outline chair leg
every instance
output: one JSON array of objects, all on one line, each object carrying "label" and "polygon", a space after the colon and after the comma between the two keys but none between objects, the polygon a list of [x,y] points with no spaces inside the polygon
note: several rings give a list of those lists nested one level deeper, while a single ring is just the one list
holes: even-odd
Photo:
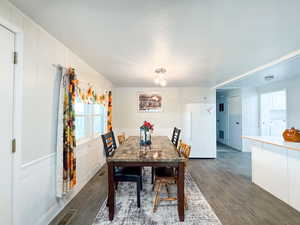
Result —
[{"label": "chair leg", "polygon": [[143,180],[141,176],[140,179],[140,190],[143,191]]},{"label": "chair leg", "polygon": [[151,184],[153,184],[154,183],[154,179],[155,169],[153,166],[151,169]]},{"label": "chair leg", "polygon": [[118,188],[118,182],[115,182],[115,190],[119,189]]},{"label": "chair leg", "polygon": [[161,183],[162,182],[158,181],[156,192],[154,201],[153,206],[153,211],[154,213],[157,209],[158,203],[159,205],[160,197]]},{"label": "chair leg", "polygon": [[156,191],[157,189],[157,184],[156,180],[154,180],[154,184],[152,186],[152,191]]},{"label": "chair leg", "polygon": [[140,208],[140,197],[141,183],[139,179],[137,182],[137,207]]},{"label": "chair leg", "polygon": [[184,206],[187,211],[188,209],[188,204],[186,196],[184,198]]},{"label": "chair leg", "polygon": [[165,184],[167,194],[168,198],[170,197],[170,193],[169,186],[168,184]]},{"label": "chair leg", "polygon": [[156,191],[156,187],[157,185],[155,179],[154,182],[152,186],[152,191]]}]

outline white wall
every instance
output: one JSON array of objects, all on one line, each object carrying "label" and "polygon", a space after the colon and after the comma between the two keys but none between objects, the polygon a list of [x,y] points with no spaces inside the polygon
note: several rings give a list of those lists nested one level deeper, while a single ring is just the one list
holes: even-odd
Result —
[{"label": "white wall", "polygon": [[300,107],[299,103],[300,95],[300,88],[299,90],[300,84],[300,78],[296,79],[289,80],[273,83],[272,84],[257,88],[257,91],[259,95],[266,92],[271,92],[286,89],[287,93],[287,126],[290,127],[295,126],[293,127],[300,128],[300,116],[299,118],[300,112]]},{"label": "white wall", "polygon": [[56,74],[56,70],[51,64],[60,64],[64,66],[71,66],[76,69],[79,79],[92,82],[98,88],[104,91],[112,89],[112,84],[100,74],[88,65],[69,49],[24,15],[7,1],[0,1],[0,17],[23,31],[23,55],[19,56],[23,58],[23,100],[22,149],[17,150],[22,152],[22,164],[16,173],[20,175],[18,176],[16,186],[20,188],[17,197],[17,205],[18,209],[14,216],[17,225],[43,225],[48,224],[49,220],[75,195],[104,162],[104,157],[100,152],[102,148],[99,140],[95,140],[79,146],[76,152],[77,157],[78,179],[78,184],[76,188],[70,196],[62,201],[56,199],[55,186],[55,148],[58,80]]},{"label": "white wall", "polygon": [[[182,127],[183,113],[183,105],[187,103],[196,103],[198,102],[215,103],[215,91],[206,87],[173,87],[159,88],[140,87],[136,88],[115,88],[114,91],[114,129],[118,132],[124,132],[128,135],[139,135],[139,128],[144,120],[147,120],[155,124],[154,135],[162,135],[171,136],[174,126]],[[163,111],[158,113],[137,113],[137,92],[156,92],[161,94],[163,98]]]}]

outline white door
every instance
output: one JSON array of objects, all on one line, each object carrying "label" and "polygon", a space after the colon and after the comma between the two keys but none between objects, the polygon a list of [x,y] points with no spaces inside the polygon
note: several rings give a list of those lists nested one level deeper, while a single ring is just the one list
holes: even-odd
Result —
[{"label": "white door", "polygon": [[14,96],[14,67],[13,63],[14,41],[14,34],[5,28],[0,25],[0,86],[1,84],[0,93],[0,100],[1,104],[0,113],[0,181],[0,224],[7,225],[12,224],[12,152],[13,126],[13,118]]},{"label": "white door", "polygon": [[242,132],[242,115],[241,98],[238,96],[233,96],[235,97],[230,97],[228,100],[228,105],[229,115],[228,113],[229,119],[229,125],[228,129],[229,135],[228,145],[236,149],[241,150],[242,150],[242,138],[241,140]]}]

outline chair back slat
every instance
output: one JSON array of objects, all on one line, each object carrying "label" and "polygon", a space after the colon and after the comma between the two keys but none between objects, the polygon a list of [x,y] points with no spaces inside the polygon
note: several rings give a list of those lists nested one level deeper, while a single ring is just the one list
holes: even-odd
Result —
[{"label": "chair back slat", "polygon": [[107,157],[112,156],[114,152],[117,147],[113,131],[110,132],[102,135],[101,134],[102,139],[105,152],[106,156]]},{"label": "chair back slat", "polygon": [[118,136],[118,141],[120,145],[124,143],[125,141],[125,134],[123,133],[119,135]]},{"label": "chair back slat", "polygon": [[191,146],[181,141],[180,142],[178,150],[178,153],[186,159],[185,163],[185,167],[189,159],[191,151]]},{"label": "chair back slat", "polygon": [[177,148],[180,136],[181,130],[175,127],[173,131],[173,133],[171,141],[175,146]]}]

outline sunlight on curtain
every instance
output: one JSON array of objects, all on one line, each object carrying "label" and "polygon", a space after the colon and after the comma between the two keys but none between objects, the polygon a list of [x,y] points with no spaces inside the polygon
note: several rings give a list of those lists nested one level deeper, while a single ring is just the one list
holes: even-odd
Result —
[{"label": "sunlight on curtain", "polygon": [[58,118],[57,139],[57,163],[56,167],[57,171],[57,197],[61,197],[69,191],[75,186],[77,182],[76,173],[76,161],[75,150],[76,146],[75,129],[75,113],[74,108],[76,96],[76,87],[78,82],[76,78],[75,71],[74,69],[68,69],[67,71],[63,69],[62,72],[62,77],[60,85],[60,93]]}]

